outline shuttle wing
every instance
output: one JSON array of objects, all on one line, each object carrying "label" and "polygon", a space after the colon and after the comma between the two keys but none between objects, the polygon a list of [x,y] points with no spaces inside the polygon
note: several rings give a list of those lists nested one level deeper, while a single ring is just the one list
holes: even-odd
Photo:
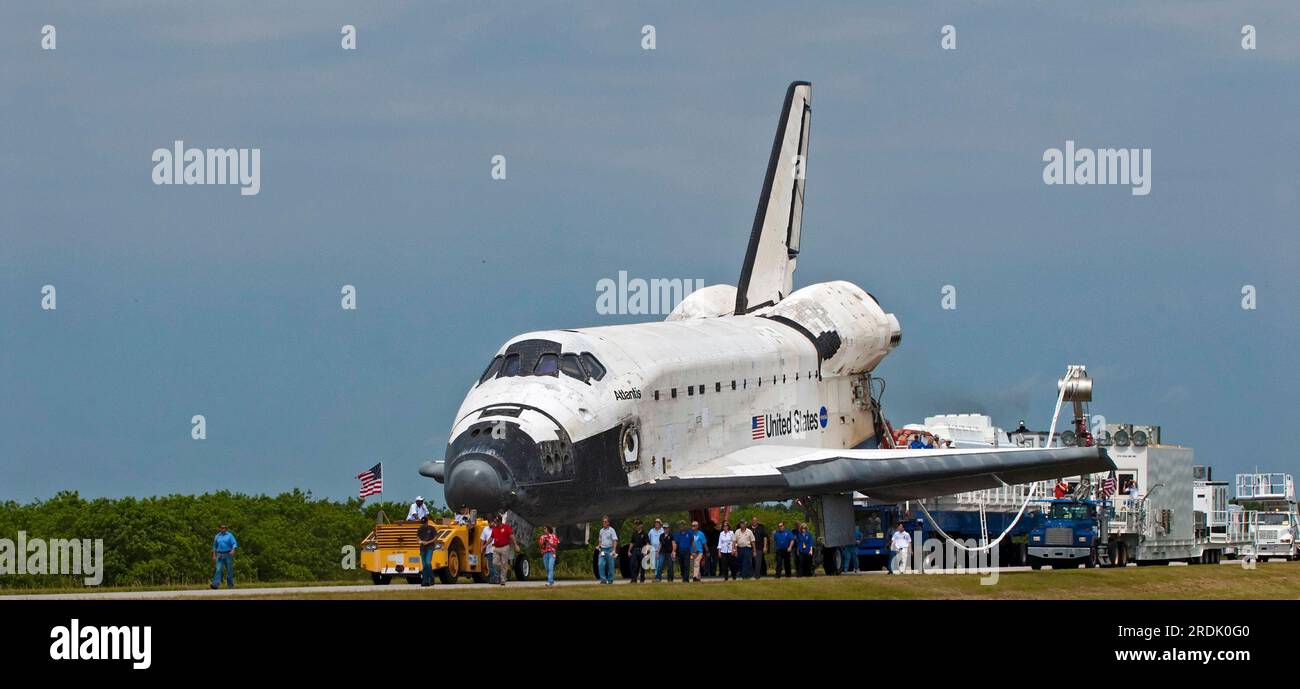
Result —
[{"label": "shuttle wing", "polygon": [[896,502],[1057,478],[1108,471],[1116,467],[1103,447],[974,449],[869,449],[829,450],[773,445],[749,448],[714,459],[673,476],[665,477],[638,488],[654,491],[748,491],[770,495],[772,499],[857,491],[882,502]]},{"label": "shuttle wing", "polygon": [[778,302],[791,292],[793,273],[799,249],[811,112],[811,83],[796,81],[789,85],[780,117],[737,290],[735,314],[742,315]]}]

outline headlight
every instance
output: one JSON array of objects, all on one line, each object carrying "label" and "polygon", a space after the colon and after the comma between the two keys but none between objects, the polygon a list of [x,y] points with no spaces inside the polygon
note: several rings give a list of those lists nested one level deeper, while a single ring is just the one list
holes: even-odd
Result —
[{"label": "headlight", "polygon": [[1041,536],[1035,535],[1033,536],[1032,537],[1032,541],[1036,542],[1041,541]]},{"label": "headlight", "polygon": [[1082,543],[1086,543],[1087,541],[1087,537],[1085,536],[1079,536],[1078,538],[1078,542]]},{"label": "headlight", "polygon": [[376,543],[368,543],[363,546],[363,550],[368,551],[375,551],[379,549]]}]

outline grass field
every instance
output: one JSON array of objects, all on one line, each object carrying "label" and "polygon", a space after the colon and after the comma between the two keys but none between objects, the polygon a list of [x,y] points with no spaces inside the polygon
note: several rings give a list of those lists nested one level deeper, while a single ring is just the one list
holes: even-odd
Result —
[{"label": "grass field", "polygon": [[398,590],[376,591],[365,587],[351,592],[297,592],[286,595],[269,594],[252,598],[330,599],[435,599],[658,600],[921,599],[1300,599],[1300,563],[1267,563],[1248,571],[1236,565],[1155,567],[999,573],[996,585],[981,585],[979,576],[942,574],[898,576],[868,575],[736,582],[732,583],[613,585],[573,585],[550,588],[514,586],[499,587],[441,586],[426,590],[414,585]]}]

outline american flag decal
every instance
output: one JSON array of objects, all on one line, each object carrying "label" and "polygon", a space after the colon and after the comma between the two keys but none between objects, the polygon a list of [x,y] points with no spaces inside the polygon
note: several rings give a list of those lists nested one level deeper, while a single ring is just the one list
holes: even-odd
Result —
[{"label": "american flag decal", "polygon": [[382,473],[382,462],[377,464],[369,470],[362,472],[355,477],[361,481],[360,494],[360,498],[364,500],[368,496],[382,493],[383,488]]},{"label": "american flag decal", "polygon": [[754,440],[764,439],[766,435],[765,417],[761,415],[752,416],[751,424],[752,434],[751,439]]}]

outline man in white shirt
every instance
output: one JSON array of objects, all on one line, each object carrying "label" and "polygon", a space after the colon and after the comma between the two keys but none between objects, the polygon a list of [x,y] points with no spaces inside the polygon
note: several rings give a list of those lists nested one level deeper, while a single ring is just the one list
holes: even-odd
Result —
[{"label": "man in white shirt", "polygon": [[656,518],[653,523],[653,527],[648,533],[651,550],[651,561],[655,571],[655,582],[661,581],[662,569],[659,554],[660,541],[665,531],[661,519]]},{"label": "man in white shirt", "polygon": [[414,503],[410,507],[406,520],[421,522],[429,515],[429,510],[425,504],[422,496],[417,496]]},{"label": "man in white shirt", "polygon": [[901,522],[896,526],[896,530],[891,537],[891,545],[896,554],[894,559],[895,565],[891,570],[891,574],[898,574],[905,573],[908,567],[910,546],[912,541],[911,535],[906,532],[904,526]]},{"label": "man in white shirt", "polygon": [[495,517],[483,528],[480,538],[482,542],[482,560],[486,563],[489,580],[495,579],[496,571],[494,556],[492,533],[492,527],[497,521]]}]

